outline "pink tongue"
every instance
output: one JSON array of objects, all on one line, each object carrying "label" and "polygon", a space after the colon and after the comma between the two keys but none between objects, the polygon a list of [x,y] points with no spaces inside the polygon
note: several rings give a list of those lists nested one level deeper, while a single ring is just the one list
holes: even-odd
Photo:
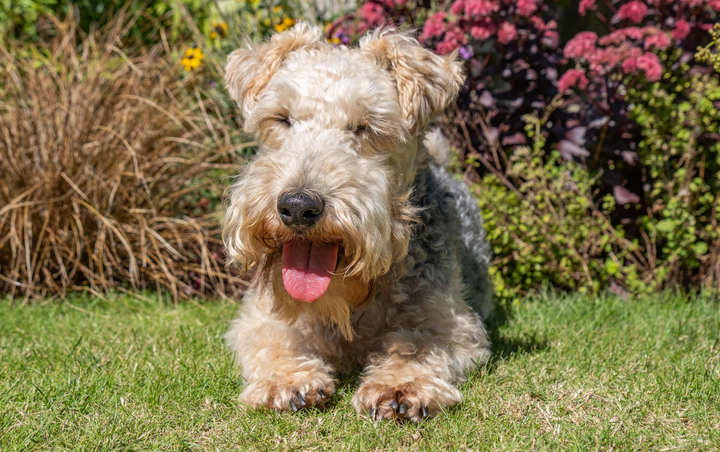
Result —
[{"label": "pink tongue", "polygon": [[337,260],[338,244],[323,244],[315,243],[305,240],[297,240],[284,245],[282,259],[282,272],[285,289],[295,299],[306,302],[312,302],[318,299],[326,292],[332,277],[332,273],[335,269]]}]

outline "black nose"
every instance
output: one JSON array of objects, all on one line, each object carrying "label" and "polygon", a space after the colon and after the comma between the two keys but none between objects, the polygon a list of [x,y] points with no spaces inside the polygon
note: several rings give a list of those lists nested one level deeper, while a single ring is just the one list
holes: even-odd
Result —
[{"label": "black nose", "polygon": [[281,219],[286,226],[293,227],[308,227],[313,225],[320,217],[324,208],[324,202],[322,198],[315,194],[302,191],[300,192],[292,192],[281,194],[277,203],[277,209]]}]

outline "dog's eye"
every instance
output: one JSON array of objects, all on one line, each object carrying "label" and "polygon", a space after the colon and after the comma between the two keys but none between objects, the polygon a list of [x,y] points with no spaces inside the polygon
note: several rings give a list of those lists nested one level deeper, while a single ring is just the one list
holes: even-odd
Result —
[{"label": "dog's eye", "polygon": [[288,117],[282,116],[276,118],[276,121],[285,127],[288,128],[292,125]]},{"label": "dog's eye", "polygon": [[359,135],[365,133],[368,129],[367,125],[361,124],[356,126],[348,125],[347,129]]}]

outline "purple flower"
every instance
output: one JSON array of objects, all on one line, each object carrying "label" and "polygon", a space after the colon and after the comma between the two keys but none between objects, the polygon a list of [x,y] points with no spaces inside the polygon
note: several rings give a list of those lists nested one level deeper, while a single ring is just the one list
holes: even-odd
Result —
[{"label": "purple flower", "polygon": [[459,53],[462,58],[466,60],[471,58],[475,55],[474,54],[472,47],[468,46],[463,46],[459,47]]}]

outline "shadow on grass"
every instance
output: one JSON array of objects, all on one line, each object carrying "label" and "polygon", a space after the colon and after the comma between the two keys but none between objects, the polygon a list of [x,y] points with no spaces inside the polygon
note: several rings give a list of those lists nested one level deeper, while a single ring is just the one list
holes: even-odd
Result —
[{"label": "shadow on grass", "polygon": [[[507,335],[507,328],[503,328],[510,322],[512,315],[511,310],[504,306],[498,305],[490,318],[485,322],[488,330],[492,346],[492,357],[485,366],[480,367],[477,371],[482,372],[491,373],[495,370],[499,363],[514,357],[531,354],[548,349],[549,347],[546,340],[538,337],[534,334],[524,334],[519,337],[512,337]],[[469,378],[473,378],[470,374]]]}]

